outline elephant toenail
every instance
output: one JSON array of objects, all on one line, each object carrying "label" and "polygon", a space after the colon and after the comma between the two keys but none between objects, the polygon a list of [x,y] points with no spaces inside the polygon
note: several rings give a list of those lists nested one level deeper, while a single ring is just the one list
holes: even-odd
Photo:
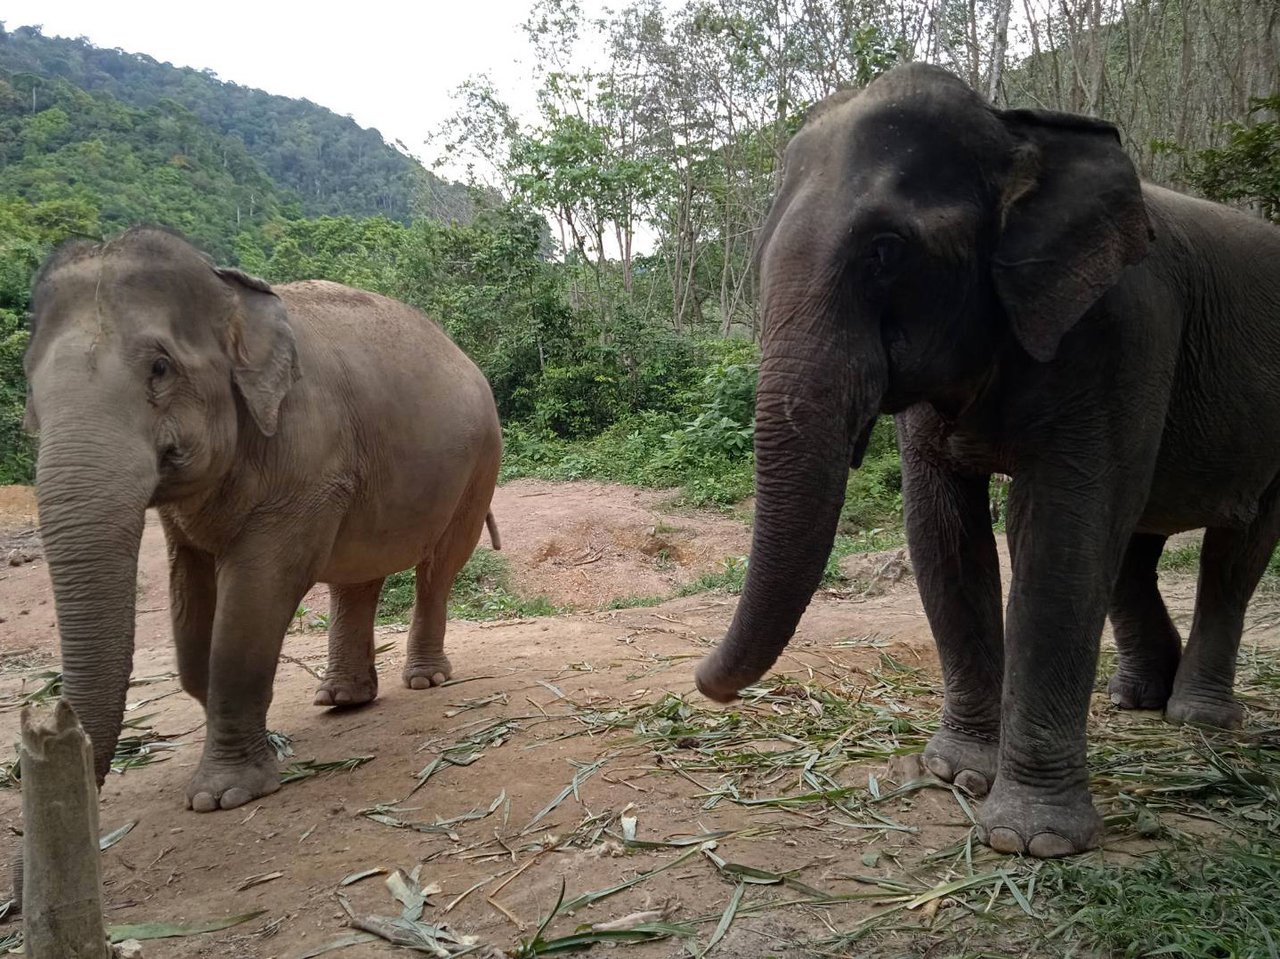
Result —
[{"label": "elephant toenail", "polygon": [[938,778],[946,782],[951,782],[953,778],[953,774],[950,764],[943,758],[936,756],[925,756],[924,763],[928,770]]},{"label": "elephant toenail", "polygon": [[414,676],[410,678],[409,683],[410,688],[415,689],[423,689],[428,688],[431,684],[428,678],[420,676]]},{"label": "elephant toenail", "polygon": [[989,792],[989,784],[987,778],[982,774],[972,770],[963,770],[955,776],[954,784],[972,797],[981,798]]},{"label": "elephant toenail", "polygon": [[232,809],[243,805],[249,802],[253,797],[249,791],[240,787],[232,787],[222,794],[220,805],[222,809]]},{"label": "elephant toenail", "polygon": [[437,673],[433,675],[432,680],[433,685],[443,685],[447,681],[447,677],[442,673]]},{"label": "elephant toenail", "polygon": [[1028,848],[1029,854],[1037,858],[1058,858],[1074,854],[1077,850],[1069,840],[1052,832],[1043,832],[1036,835],[1031,841]]},{"label": "elephant toenail", "polygon": [[202,792],[195,795],[190,801],[190,807],[196,812],[201,813],[214,811],[219,808],[217,802],[211,794]]},{"label": "elephant toenail", "polygon": [[1008,854],[1023,854],[1025,846],[1021,837],[1016,831],[1005,827],[996,827],[988,830],[987,844],[997,852]]}]

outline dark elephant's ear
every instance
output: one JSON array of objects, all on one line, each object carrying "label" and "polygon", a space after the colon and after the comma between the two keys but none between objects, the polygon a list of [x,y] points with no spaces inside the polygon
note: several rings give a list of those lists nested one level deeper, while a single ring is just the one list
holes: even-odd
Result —
[{"label": "dark elephant's ear", "polygon": [[1084,117],[1038,110],[1009,110],[1000,115],[1020,142],[1013,154],[1001,201],[1002,230],[992,262],[996,288],[1019,342],[1030,355],[1041,362],[1052,359],[1063,336],[1119,278],[1123,270],[1146,256],[1152,234],[1135,167],[1123,151],[1116,128],[1109,123]]},{"label": "dark elephant's ear", "polygon": [[295,340],[284,305],[265,281],[231,268],[216,268],[215,273],[230,286],[238,301],[238,307],[230,319],[227,337],[227,348],[232,362],[233,378],[257,426],[264,435],[271,436],[277,431],[279,410],[284,397],[300,375]]}]

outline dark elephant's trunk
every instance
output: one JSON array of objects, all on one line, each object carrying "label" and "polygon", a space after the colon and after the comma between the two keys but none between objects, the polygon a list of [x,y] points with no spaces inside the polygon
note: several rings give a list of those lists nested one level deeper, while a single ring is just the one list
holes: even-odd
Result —
[{"label": "dark elephant's trunk", "polygon": [[91,741],[98,786],[105,780],[119,736],[133,656],[138,555],[147,505],[156,485],[154,455],[131,437],[107,436],[89,427],[53,427],[45,429],[39,455],[37,485],[41,535],[54,589],[63,669],[63,697],[71,704]]},{"label": "dark elephant's trunk", "polygon": [[820,580],[834,542],[850,464],[862,456],[885,389],[885,360],[876,327],[863,331],[829,301],[826,313],[815,319],[772,309],[766,319],[767,328],[776,330],[765,345],[757,399],[755,440],[757,499],[752,546],[744,589],[732,625],[718,648],[699,665],[696,676],[699,689],[712,700],[729,701],[771,668],[791,638]]}]

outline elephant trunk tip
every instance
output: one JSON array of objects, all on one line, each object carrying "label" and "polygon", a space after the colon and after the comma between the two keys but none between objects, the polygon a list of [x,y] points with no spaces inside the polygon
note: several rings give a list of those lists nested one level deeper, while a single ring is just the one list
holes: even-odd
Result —
[{"label": "elephant trunk tip", "polygon": [[767,670],[745,670],[726,663],[718,649],[704,658],[695,670],[695,684],[702,695],[715,702],[726,704],[738,699],[742,689],[758,681]]}]

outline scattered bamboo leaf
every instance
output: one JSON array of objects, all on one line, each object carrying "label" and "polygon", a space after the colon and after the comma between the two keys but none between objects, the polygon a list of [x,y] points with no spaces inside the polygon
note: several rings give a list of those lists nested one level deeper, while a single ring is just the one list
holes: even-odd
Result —
[{"label": "scattered bamboo leaf", "polygon": [[727,933],[737,913],[745,891],[745,884],[738,883],[722,916],[706,945],[698,954],[699,959],[708,955]]},{"label": "scattered bamboo leaf", "polygon": [[283,769],[281,773],[281,784],[287,784],[311,778],[325,772],[349,772],[373,760],[375,756],[358,756],[340,760],[327,761],[307,760],[291,764]]},{"label": "scattered bamboo leaf", "polygon": [[100,838],[99,843],[100,851],[104,851],[115,845],[121,840],[138,824],[138,820],[133,820],[105,835]]},{"label": "scattered bamboo leaf", "polygon": [[114,925],[109,928],[109,937],[114,944],[129,939],[135,939],[140,941],[160,939],[185,937],[220,931],[252,920],[266,914],[266,910],[259,910],[254,912],[232,917],[188,923],[149,922]]},{"label": "scattered bamboo leaf", "polygon": [[324,954],[356,945],[379,940],[377,936],[366,932],[358,932],[344,936],[325,945],[317,947],[300,955],[297,959],[313,959]]},{"label": "scattered bamboo leaf", "polygon": [[270,882],[282,877],[284,873],[280,871],[273,872],[255,875],[246,878],[237,886],[235,892],[243,891],[252,887]]},{"label": "scattered bamboo leaf", "polygon": [[351,873],[344,877],[339,883],[339,887],[345,887],[356,883],[373,876],[382,874],[386,872],[385,868],[381,867],[376,867]]}]

